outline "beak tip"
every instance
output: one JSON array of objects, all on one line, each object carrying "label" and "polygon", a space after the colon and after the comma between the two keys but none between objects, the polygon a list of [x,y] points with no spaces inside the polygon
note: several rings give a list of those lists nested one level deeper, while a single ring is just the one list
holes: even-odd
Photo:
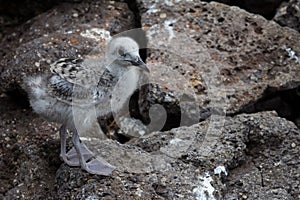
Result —
[{"label": "beak tip", "polygon": [[150,73],[150,70],[147,66],[142,60],[142,58],[141,60],[139,57],[138,62],[136,62],[136,65],[141,69],[144,71],[147,71],[145,72]]},{"label": "beak tip", "polygon": [[145,66],[143,66],[144,71],[147,71],[145,72],[150,73],[150,70],[147,66],[146,64]]}]

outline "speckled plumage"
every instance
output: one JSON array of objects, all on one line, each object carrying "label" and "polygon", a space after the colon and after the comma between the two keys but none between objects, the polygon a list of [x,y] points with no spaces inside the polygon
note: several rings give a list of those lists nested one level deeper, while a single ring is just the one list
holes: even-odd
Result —
[{"label": "speckled plumage", "polygon": [[[148,71],[146,66],[141,60],[138,53],[138,46],[134,40],[126,37],[119,37],[111,41],[108,45],[105,61],[97,64],[92,67],[86,64],[84,59],[62,58],[50,65],[50,69],[51,73],[49,74],[26,78],[24,80],[24,89],[28,92],[31,105],[34,111],[46,118],[47,120],[61,123],[62,127],[60,131],[61,141],[61,156],[66,163],[72,166],[77,166],[80,164],[82,168],[93,174],[98,174],[107,175],[111,173],[113,167],[94,158],[92,153],[84,145],[79,142],[78,131],[88,130],[99,116],[103,116],[112,111],[117,112],[122,106],[126,100],[136,89],[140,72],[139,68]],[[66,154],[65,149],[66,129],[73,131],[73,142],[75,148]],[[113,91],[117,89],[117,95],[113,101],[114,106],[111,108],[111,98],[114,97]]]}]

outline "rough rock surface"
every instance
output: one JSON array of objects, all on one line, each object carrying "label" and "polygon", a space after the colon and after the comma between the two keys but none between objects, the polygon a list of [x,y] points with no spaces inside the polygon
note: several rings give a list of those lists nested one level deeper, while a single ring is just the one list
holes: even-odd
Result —
[{"label": "rough rock surface", "polygon": [[300,32],[300,1],[298,0],[291,0],[287,3],[283,3],[278,10],[273,20],[275,21],[282,26],[286,26],[294,29]]},{"label": "rough rock surface", "polygon": [[5,95],[1,95],[0,99],[1,103],[0,110],[0,166],[0,199],[5,199],[9,200],[14,199],[54,199],[55,183],[55,178],[57,169],[62,163],[59,158],[59,141],[56,135],[52,135],[57,131],[55,125],[46,122],[27,108],[16,106],[16,101]]},{"label": "rough rock surface", "polygon": [[0,53],[3,57],[0,62],[0,92],[16,89],[21,82],[24,75],[31,75],[43,72],[49,69],[49,64],[62,57],[77,57],[84,56],[92,52],[106,35],[106,31],[111,35],[133,28],[134,28],[134,16],[128,9],[127,4],[113,1],[86,1],[77,4],[69,3],[63,3],[44,13],[33,18],[14,30],[10,34],[6,34],[2,40]]},{"label": "rough rock surface", "polygon": [[300,133],[298,128],[291,122],[277,116],[275,112],[265,112],[253,114],[241,114],[232,118],[228,117],[221,119],[217,117],[213,120],[199,123],[189,127],[182,127],[163,132],[155,132],[132,141],[125,145],[121,145],[117,142],[103,141],[92,141],[88,146],[94,146],[105,159],[118,168],[110,177],[91,176],[77,169],[62,165],[57,172],[57,181],[59,199],[145,199],[207,199],[242,199],[246,197],[250,199],[296,199],[300,197],[299,186],[300,169],[298,156],[300,149]]},{"label": "rough rock surface", "polygon": [[253,0],[216,0],[216,2],[218,2],[226,4],[233,6],[237,6],[248,11],[248,12],[258,14],[263,16],[267,18],[267,19],[271,19],[275,14],[277,9],[281,2],[285,1],[283,0],[259,0],[261,1]]},{"label": "rough rock surface", "polygon": [[[151,88],[151,94],[147,96],[150,106],[158,101],[162,106],[166,102],[174,104],[173,108],[181,107],[180,103],[185,102],[183,95],[188,95],[194,99],[188,102],[193,105],[199,105],[200,119],[205,119],[212,113],[223,113],[232,114],[238,112],[254,112],[257,108],[255,103],[265,97],[280,91],[297,89],[300,85],[300,37],[299,33],[290,29],[281,27],[277,24],[262,17],[250,14],[238,8],[216,3],[203,3],[195,1],[173,3],[168,1],[141,1],[140,6],[142,27],[146,32],[149,42],[149,54],[147,61],[152,71],[150,81],[156,84],[156,89]],[[269,105],[281,114],[280,108],[276,103]],[[173,91],[172,96],[168,91]]]},{"label": "rough rock surface", "polygon": [[52,9],[33,18],[21,25],[16,27],[10,27],[1,36],[0,47],[0,94],[1,98],[0,113],[1,124],[0,125],[0,163],[1,169],[0,180],[0,199],[56,199],[55,182],[55,174],[61,162],[59,158],[59,140],[51,138],[51,134],[55,133],[57,128],[57,124],[50,124],[38,116],[32,113],[32,110],[28,108],[28,103],[24,96],[23,92],[19,90],[22,81],[22,77],[47,72],[49,69],[49,64],[59,58],[68,56],[75,57],[83,56],[91,53],[100,42],[103,37],[106,37],[104,30],[108,31],[110,35],[129,29],[134,27],[135,22],[133,13],[128,8],[127,4],[113,1],[85,1],[80,3],[61,3]]},{"label": "rough rock surface", "polygon": [[[300,117],[299,103],[300,65],[299,33],[256,15],[250,14],[238,8],[216,3],[201,3],[197,1],[147,1],[139,0],[137,4],[130,0],[131,12],[125,3],[110,1],[81,1],[77,4],[63,3],[17,27],[9,34],[5,34],[1,41],[0,58],[0,169],[0,199],[201,199],[300,199],[299,187]],[[59,143],[56,124],[48,123],[32,112],[18,89],[22,76],[47,71],[49,63],[62,56],[84,56],[96,47],[103,36],[97,31],[106,30],[113,34],[141,25],[149,40],[148,58],[147,62],[152,71],[149,80],[151,84],[142,94],[140,111],[147,123],[145,128],[137,125],[141,122],[122,120],[123,125],[129,124],[125,132],[132,132],[135,137],[149,130],[164,129],[131,140],[125,144],[110,140],[89,139],[84,141],[88,146],[117,168],[110,177],[90,175],[78,168],[70,168],[59,160]],[[267,110],[276,110],[278,115],[274,112],[257,112]],[[149,114],[151,121],[144,116]],[[298,123],[298,127],[289,120]]]}]

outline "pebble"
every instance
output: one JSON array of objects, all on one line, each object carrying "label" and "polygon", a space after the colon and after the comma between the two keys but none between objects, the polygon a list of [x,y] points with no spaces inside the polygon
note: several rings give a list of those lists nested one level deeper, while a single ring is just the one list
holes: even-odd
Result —
[{"label": "pebble", "polygon": [[73,13],[73,17],[77,18],[79,15],[78,13]]},{"label": "pebble", "polygon": [[166,18],[167,16],[167,14],[165,13],[161,13],[160,16],[160,18]]},{"label": "pebble", "polygon": [[39,62],[35,62],[35,66],[38,67],[40,67],[40,63]]},{"label": "pebble", "polygon": [[296,146],[297,145],[293,142],[291,145],[292,148],[295,148]]}]

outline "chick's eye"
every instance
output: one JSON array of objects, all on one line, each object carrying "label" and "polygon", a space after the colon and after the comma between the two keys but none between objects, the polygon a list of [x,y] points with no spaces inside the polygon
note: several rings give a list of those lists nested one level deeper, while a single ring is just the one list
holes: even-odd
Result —
[{"label": "chick's eye", "polygon": [[129,58],[131,56],[127,53],[125,53],[121,55],[123,58]]},{"label": "chick's eye", "polygon": [[126,54],[123,49],[119,49],[118,52],[119,55],[123,57],[125,57],[125,53]]},{"label": "chick's eye", "polygon": [[128,53],[124,53],[122,56],[126,58],[130,58],[130,54]]}]

